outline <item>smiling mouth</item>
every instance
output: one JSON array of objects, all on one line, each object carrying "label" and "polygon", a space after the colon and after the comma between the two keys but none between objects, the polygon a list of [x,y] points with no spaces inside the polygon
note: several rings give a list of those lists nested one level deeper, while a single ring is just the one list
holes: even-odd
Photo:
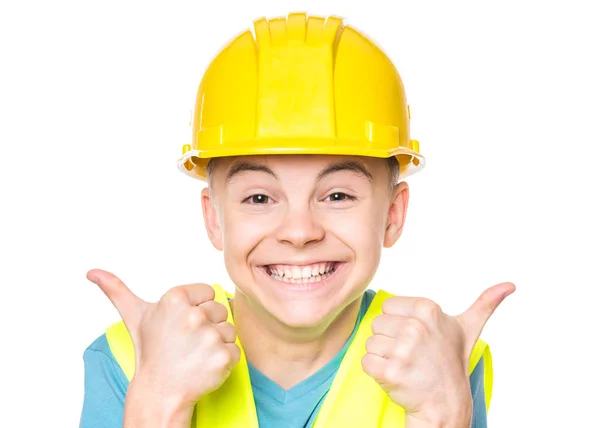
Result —
[{"label": "smiling mouth", "polygon": [[341,264],[338,262],[324,262],[307,265],[290,265],[280,264],[263,266],[267,274],[276,280],[285,283],[300,284],[320,282],[332,275]]}]

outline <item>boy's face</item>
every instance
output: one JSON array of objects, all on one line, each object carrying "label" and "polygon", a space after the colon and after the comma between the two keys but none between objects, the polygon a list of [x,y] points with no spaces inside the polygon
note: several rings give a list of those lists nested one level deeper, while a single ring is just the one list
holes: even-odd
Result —
[{"label": "boy's face", "polygon": [[408,186],[403,182],[390,191],[390,175],[385,159],[348,156],[310,155],[270,155],[222,158],[218,159],[211,177],[212,192],[203,190],[203,209],[207,231],[213,245],[223,251],[227,271],[238,289],[256,310],[265,312],[291,327],[312,327],[334,318],[349,304],[361,295],[373,277],[379,264],[382,246],[392,246],[401,234],[408,200]]}]

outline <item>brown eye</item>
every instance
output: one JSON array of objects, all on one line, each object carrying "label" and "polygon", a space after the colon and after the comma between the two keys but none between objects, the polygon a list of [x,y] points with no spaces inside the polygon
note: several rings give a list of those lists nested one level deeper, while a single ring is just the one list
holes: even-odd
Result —
[{"label": "brown eye", "polygon": [[336,192],[331,194],[325,199],[329,199],[331,201],[335,202],[347,200],[354,200],[355,198],[345,193],[340,192]]},{"label": "brown eye", "polygon": [[261,194],[256,194],[258,195],[253,195],[247,199],[253,204],[264,204],[268,203],[269,199],[270,198],[265,195]]}]

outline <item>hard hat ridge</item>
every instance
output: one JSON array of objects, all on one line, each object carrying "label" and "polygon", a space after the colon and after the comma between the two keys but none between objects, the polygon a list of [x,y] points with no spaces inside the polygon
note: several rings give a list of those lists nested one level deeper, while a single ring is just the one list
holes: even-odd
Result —
[{"label": "hard hat ridge", "polygon": [[192,123],[192,145],[185,145],[177,166],[186,174],[199,179],[206,179],[205,165],[214,157],[268,154],[330,154],[368,156],[384,158],[395,156],[399,163],[401,179],[423,167],[425,158],[419,153],[418,141],[409,138],[409,113],[402,81],[394,65],[384,52],[357,30],[344,25],[341,18],[308,16],[303,13],[291,13],[288,18],[260,19],[254,22],[254,37],[248,29],[225,47],[209,65],[199,86]]}]

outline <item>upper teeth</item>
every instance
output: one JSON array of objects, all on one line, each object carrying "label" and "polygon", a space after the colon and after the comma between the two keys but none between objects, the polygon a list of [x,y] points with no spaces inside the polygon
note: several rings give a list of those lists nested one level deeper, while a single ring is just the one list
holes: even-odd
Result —
[{"label": "upper teeth", "polygon": [[310,265],[301,266],[287,265],[269,265],[268,267],[269,273],[274,276],[278,276],[282,278],[295,279],[307,278],[320,276],[320,274],[326,274],[333,270],[334,265],[331,261],[326,263],[318,263]]}]

